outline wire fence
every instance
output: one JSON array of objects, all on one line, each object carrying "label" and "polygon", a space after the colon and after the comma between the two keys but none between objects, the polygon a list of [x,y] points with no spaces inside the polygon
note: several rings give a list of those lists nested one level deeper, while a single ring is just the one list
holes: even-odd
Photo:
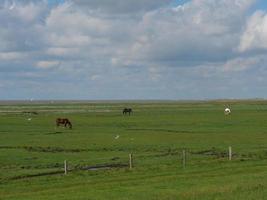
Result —
[{"label": "wire fence", "polygon": [[128,154],[120,152],[118,155],[108,156],[103,156],[88,158],[70,158],[54,162],[49,159],[52,157],[48,157],[40,163],[39,162],[31,163],[27,162],[27,165],[22,165],[21,167],[22,173],[8,178],[9,179],[20,179],[41,176],[45,176],[59,174],[67,174],[82,170],[94,171],[99,170],[122,169],[132,170],[142,168],[161,168],[170,166],[181,169],[185,169],[189,167],[195,167],[209,165],[213,164],[216,165],[220,162],[229,162],[253,160],[260,160],[267,159],[267,149],[260,152],[250,152],[242,153],[235,151],[230,145],[228,148],[222,149],[213,148],[205,150],[180,149],[176,149],[159,152],[137,152]]},{"label": "wire fence", "polygon": [[172,151],[153,153],[130,153],[129,155],[114,157],[99,158],[90,160],[91,159],[81,160],[74,162],[69,161],[69,162],[65,168],[65,175],[68,171],[83,170],[95,170],[117,168],[126,168],[130,169],[139,168],[153,167],[166,166],[174,166],[184,169],[190,166],[196,166],[209,164],[213,163],[217,163],[219,161],[224,162],[239,161],[254,160],[258,160],[267,159],[267,150],[264,154],[252,153],[238,153],[234,151],[231,146],[223,150],[219,149],[213,148],[206,150],[197,151],[197,150],[184,149]]}]

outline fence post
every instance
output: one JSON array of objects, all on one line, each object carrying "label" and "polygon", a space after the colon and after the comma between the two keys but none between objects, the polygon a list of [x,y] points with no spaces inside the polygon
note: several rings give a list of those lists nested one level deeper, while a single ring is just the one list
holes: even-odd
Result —
[{"label": "fence post", "polygon": [[129,169],[132,169],[133,167],[133,159],[132,154],[129,154]]},{"label": "fence post", "polygon": [[64,163],[64,174],[67,175],[67,171],[68,169],[67,164],[67,160],[65,160]]},{"label": "fence post", "polygon": [[233,160],[232,159],[232,147],[230,145],[229,147],[228,153],[229,157],[229,161]]},{"label": "fence post", "polygon": [[185,169],[186,165],[186,151],[184,150],[182,150],[182,161],[183,169]]}]

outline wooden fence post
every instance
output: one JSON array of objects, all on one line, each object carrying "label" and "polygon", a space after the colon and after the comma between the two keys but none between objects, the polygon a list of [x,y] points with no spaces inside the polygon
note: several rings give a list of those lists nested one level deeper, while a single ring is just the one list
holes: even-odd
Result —
[{"label": "wooden fence post", "polygon": [[232,147],[230,145],[229,147],[228,153],[229,157],[229,161],[233,160],[232,159]]},{"label": "wooden fence post", "polygon": [[132,169],[133,167],[133,159],[132,154],[129,154],[129,169]]},{"label": "wooden fence post", "polygon": [[182,161],[183,169],[185,169],[186,165],[186,152],[184,149],[182,152]]},{"label": "wooden fence post", "polygon": [[64,174],[67,175],[67,171],[68,169],[67,164],[67,160],[65,160],[64,163]]}]

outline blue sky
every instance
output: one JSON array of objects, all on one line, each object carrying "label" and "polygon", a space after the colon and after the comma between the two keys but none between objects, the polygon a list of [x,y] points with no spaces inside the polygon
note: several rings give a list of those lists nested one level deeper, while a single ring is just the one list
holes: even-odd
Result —
[{"label": "blue sky", "polygon": [[0,99],[175,99],[207,99],[230,98],[267,98],[267,26],[267,1],[259,0],[162,0],[93,0],[43,0],[6,0],[0,2]]},{"label": "blue sky", "polygon": [[[254,6],[253,5],[253,9],[262,9],[266,10],[267,8],[267,1],[265,0],[257,0]],[[190,1],[191,0],[174,0],[172,3],[172,5],[180,5]]]},{"label": "blue sky", "polygon": [[267,1],[265,0],[258,0],[258,1],[255,6],[256,10],[257,9],[267,10]]},{"label": "blue sky", "polygon": [[[261,9],[266,10],[267,8],[267,1],[265,0],[257,0],[254,6],[253,5],[253,10],[257,9]],[[170,4],[170,5],[174,6],[181,5],[190,1],[191,0],[172,0]],[[63,3],[67,1],[63,0],[47,0],[48,4],[55,6]]]},{"label": "blue sky", "polygon": [[56,5],[61,4],[65,2],[65,0],[48,0],[48,2],[47,0],[48,4],[52,5]]}]

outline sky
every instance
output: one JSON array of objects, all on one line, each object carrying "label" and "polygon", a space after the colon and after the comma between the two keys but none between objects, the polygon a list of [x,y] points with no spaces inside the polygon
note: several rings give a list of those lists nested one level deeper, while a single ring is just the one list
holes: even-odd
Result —
[{"label": "sky", "polygon": [[228,99],[267,98],[267,0],[100,0],[0,0],[0,100],[59,99],[105,100],[126,99],[164,99],[168,100],[201,99]]}]

